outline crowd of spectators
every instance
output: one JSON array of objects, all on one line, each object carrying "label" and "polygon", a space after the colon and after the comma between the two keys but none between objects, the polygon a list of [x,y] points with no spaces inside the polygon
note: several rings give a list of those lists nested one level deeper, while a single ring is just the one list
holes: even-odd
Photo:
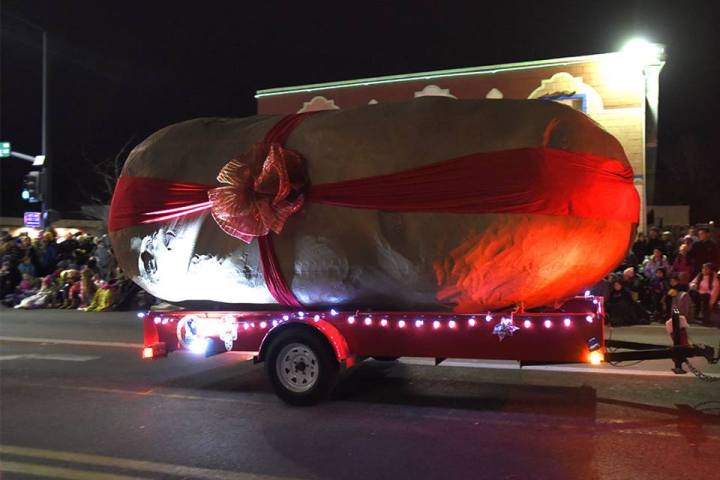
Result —
[{"label": "crowd of spectators", "polygon": [[647,235],[639,232],[624,262],[593,289],[593,293],[604,296],[608,319],[611,324],[622,325],[663,322],[670,318],[675,308],[689,321],[709,325],[720,326],[720,271],[720,244],[712,238],[710,227],[702,226],[698,228],[689,227],[676,236],[670,231],[661,231],[656,227],[651,227]]},{"label": "crowd of spectators", "polygon": [[[720,244],[712,238],[710,229],[706,227],[685,229],[679,236],[652,226],[647,235],[639,233],[623,263],[592,289],[593,294],[604,296],[608,322],[617,325],[639,324],[666,321],[676,308],[689,320],[720,327]],[[69,234],[60,240],[52,229],[47,229],[34,238],[24,233],[14,238],[6,231],[0,231],[0,303],[17,309],[56,308],[98,311],[147,307],[156,300],[144,292],[125,276],[116,263],[107,236],[94,237],[83,233]]]},{"label": "crowd of spectators", "polygon": [[116,263],[107,236],[94,237],[83,233],[69,233],[63,238],[58,238],[54,230],[47,229],[34,238],[25,233],[14,237],[6,231],[0,232],[0,301],[4,306],[19,309],[54,308],[101,311],[136,307],[135,303],[149,300],[143,295],[138,295],[140,289],[126,277]]}]

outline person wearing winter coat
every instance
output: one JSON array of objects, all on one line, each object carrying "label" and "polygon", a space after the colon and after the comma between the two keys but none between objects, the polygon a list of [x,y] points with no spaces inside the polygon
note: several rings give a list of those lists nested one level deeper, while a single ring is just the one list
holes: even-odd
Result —
[{"label": "person wearing winter coat", "polygon": [[689,257],[693,265],[695,274],[700,271],[704,264],[709,263],[716,265],[720,265],[720,248],[712,239],[708,228],[699,228],[698,230],[699,240],[693,244],[689,253]]},{"label": "person wearing winter coat", "polygon": [[690,284],[690,293],[695,305],[696,318],[700,320],[707,325],[711,325],[710,316],[712,306],[716,304],[720,293],[720,280],[715,272],[711,263],[705,263],[702,267],[701,271]]},{"label": "person wearing winter coat", "polygon": [[670,266],[667,260],[667,257],[665,256],[660,248],[654,248],[652,255],[647,257],[643,263],[642,268],[643,273],[648,279],[652,279],[655,277],[655,273],[659,268],[663,268],[666,272],[670,270]]},{"label": "person wearing winter coat", "polygon": [[687,244],[681,244],[678,249],[677,255],[675,259],[672,264],[671,273],[678,275],[683,272],[687,272],[688,277],[692,276],[692,264],[690,258],[688,254],[688,248]]}]

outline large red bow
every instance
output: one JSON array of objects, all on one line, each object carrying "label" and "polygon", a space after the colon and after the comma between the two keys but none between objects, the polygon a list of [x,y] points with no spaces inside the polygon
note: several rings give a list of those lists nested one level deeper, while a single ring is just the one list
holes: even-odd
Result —
[{"label": "large red bow", "polygon": [[278,143],[269,143],[261,142],[255,144],[249,152],[243,154],[227,163],[221,170],[217,177],[218,182],[229,185],[209,190],[208,197],[211,203],[211,212],[219,227],[228,234],[249,244],[253,238],[266,235],[271,231],[280,234],[289,216],[301,209],[304,202],[304,191],[308,182],[303,159],[297,152],[284,148]]}]

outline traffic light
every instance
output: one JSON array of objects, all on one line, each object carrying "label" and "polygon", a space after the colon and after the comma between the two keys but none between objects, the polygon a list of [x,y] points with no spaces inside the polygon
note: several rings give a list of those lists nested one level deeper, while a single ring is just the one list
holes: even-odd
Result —
[{"label": "traffic light", "polygon": [[40,171],[31,171],[23,177],[23,188],[21,194],[22,199],[32,203],[36,203],[42,201],[42,175]]}]

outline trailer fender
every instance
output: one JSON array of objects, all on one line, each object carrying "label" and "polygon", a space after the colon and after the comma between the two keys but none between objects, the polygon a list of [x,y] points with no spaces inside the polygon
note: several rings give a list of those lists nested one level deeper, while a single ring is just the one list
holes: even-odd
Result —
[{"label": "trailer fender", "polygon": [[289,328],[300,328],[307,329],[318,332],[326,339],[332,348],[336,358],[339,363],[347,368],[354,366],[356,362],[356,357],[350,350],[347,342],[345,338],[335,326],[330,323],[323,320],[293,320],[282,324],[274,328],[267,332],[262,341],[259,353],[255,359],[256,363],[264,361],[267,353],[268,348],[274,338],[281,332]]}]

